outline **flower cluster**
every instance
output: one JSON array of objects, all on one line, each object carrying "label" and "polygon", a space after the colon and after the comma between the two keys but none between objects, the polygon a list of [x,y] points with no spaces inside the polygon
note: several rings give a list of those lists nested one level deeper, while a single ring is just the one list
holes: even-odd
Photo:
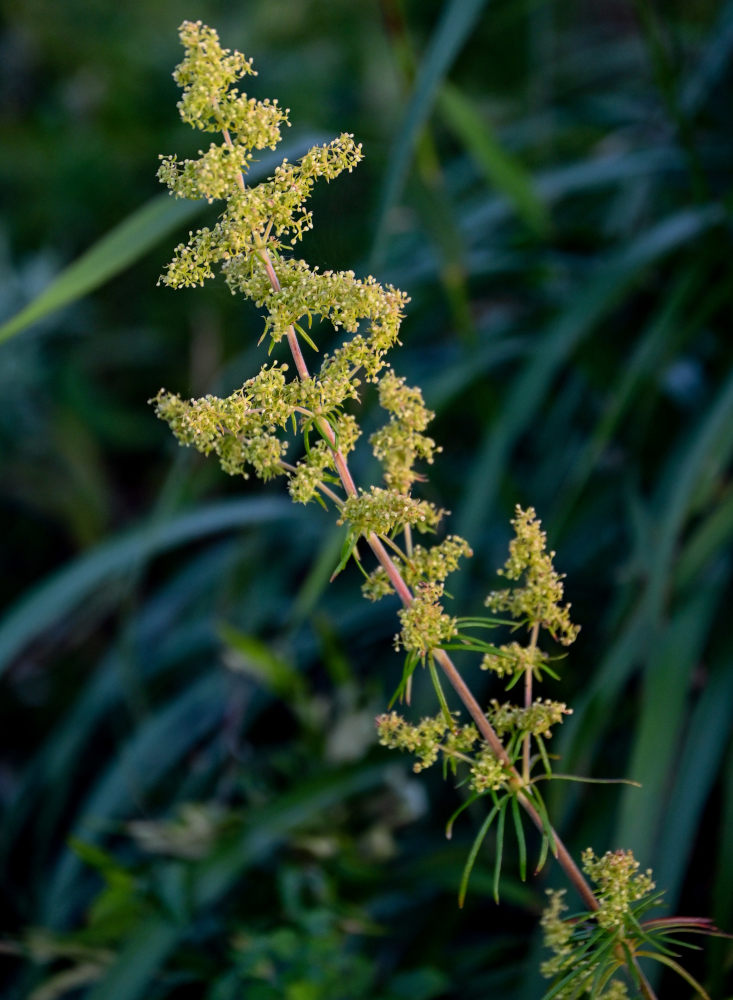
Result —
[{"label": "flower cluster", "polygon": [[553,564],[555,553],[546,551],[546,535],[532,507],[525,511],[517,505],[515,518],[511,521],[515,531],[515,536],[510,543],[510,553],[503,570],[497,571],[511,581],[524,580],[521,586],[493,592],[486,598],[486,605],[495,611],[506,611],[519,621],[524,621],[530,626],[539,625],[564,645],[570,645],[578,635],[579,627],[571,622],[569,615],[570,605],[562,605],[563,593],[562,576],[555,571]]},{"label": "flower cluster", "polygon": [[434,440],[423,433],[434,414],[425,407],[420,389],[407,387],[403,378],[398,378],[389,367],[379,380],[379,401],[381,406],[390,413],[389,422],[369,438],[375,457],[383,464],[385,481],[389,487],[407,495],[414,481],[419,478],[413,467],[418,458],[432,465],[434,454],[441,448],[436,448]]},{"label": "flower cluster", "polygon": [[[589,847],[582,853],[583,869],[593,882],[600,908],[574,919],[566,919],[565,890],[556,891],[548,890],[548,903],[541,920],[545,946],[553,952],[552,956],[541,964],[541,972],[547,978],[557,978],[565,982],[563,988],[553,994],[563,1000],[572,1000],[591,995],[607,1000],[623,1000],[628,997],[627,985],[615,975],[626,962],[626,955],[636,947],[635,940],[640,933],[639,916],[641,911],[655,905],[655,897],[651,896],[655,887],[651,871],[639,873],[639,864],[628,850],[609,851],[599,859]],[[602,935],[596,930],[596,948],[588,948],[589,931],[594,923],[608,934]],[[583,944],[579,961],[579,941]],[[617,945],[611,949],[608,942]]]},{"label": "flower cluster", "polygon": [[441,755],[452,764],[461,761],[469,765],[468,787],[479,794],[506,787],[508,775],[505,767],[485,744],[481,744],[477,753],[469,757],[476,743],[480,742],[478,732],[473,724],[460,726],[451,718],[443,714],[433,717],[426,717],[414,726],[394,711],[379,716],[376,720],[379,743],[386,747],[407,752],[417,757],[412,770],[419,772],[435,763]]},{"label": "flower cluster", "polygon": [[408,653],[413,653],[424,659],[432,650],[437,649],[450,640],[457,632],[457,620],[445,613],[440,602],[443,595],[443,585],[439,583],[423,583],[417,587],[413,600],[409,607],[401,609],[398,613],[402,627],[400,632],[395,638],[396,649],[404,648]]},{"label": "flower cluster", "polygon": [[[578,1000],[582,997],[591,995],[599,969],[599,962],[585,961],[580,968],[576,965],[577,945],[577,922],[563,918],[568,909],[564,901],[566,890],[557,890],[547,890],[548,902],[541,919],[544,945],[552,951],[552,956],[541,963],[540,972],[546,978],[566,977],[575,968],[576,974],[566,988],[561,989],[554,994],[559,1000]],[[592,993],[601,1000],[627,1000],[628,992],[625,983],[615,976],[607,979],[603,989]]]},{"label": "flower cluster", "polygon": [[632,919],[631,906],[652,892],[655,887],[650,868],[644,873],[639,872],[640,865],[631,851],[625,850],[608,851],[600,858],[596,857],[591,848],[587,848],[582,855],[583,869],[596,885],[596,895],[600,903],[596,918],[600,926],[609,929],[626,927]]},{"label": "flower cluster", "polygon": [[[419,545],[415,545],[409,557],[395,557],[395,561],[401,574],[407,583],[413,587],[425,582],[443,582],[449,574],[458,569],[460,557],[471,557],[473,553],[467,542],[458,536],[450,535],[440,542],[427,549]],[[362,585],[362,591],[365,597],[374,601],[394,592],[385,570],[380,565],[369,575]]]},{"label": "flower cluster", "polygon": [[[319,272],[304,261],[280,256],[286,242],[295,243],[313,223],[305,205],[318,178],[330,181],[344,171],[351,171],[362,157],[361,148],[348,133],[310,151],[296,164],[284,160],[267,181],[248,187],[244,179],[255,150],[276,146],[288,115],[275,102],[251,100],[235,86],[241,76],[254,73],[250,60],[221,46],[216,32],[198,22],[184,22],[179,32],[186,54],[173,76],[184,91],[179,107],[183,120],[202,131],[221,133],[222,141],[194,159],[179,162],[175,156],[162,158],[159,176],[174,196],[226,201],[217,224],[192,232],[187,242],[179,246],[160,281],[168,286],[185,287],[202,283],[220,267],[232,292],[244,294],[266,311],[265,331],[273,345],[296,330],[309,340],[301,325],[319,317],[352,336],[323,359],[319,374],[285,382],[285,366],[268,368],[224,401],[212,397],[186,402],[161,390],[155,400],[158,415],[169,422],[179,440],[206,453],[216,452],[226,472],[247,476],[250,465],[264,480],[285,472],[293,499],[304,504],[325,492],[339,505],[353,532],[387,534],[406,524],[432,531],[442,513],[430,504],[410,498],[408,489],[418,474],[404,471],[418,458],[431,462],[436,445],[421,434],[431,415],[423,406],[418,390],[408,390],[390,369],[379,387],[387,409],[404,404],[405,413],[392,421],[404,441],[399,462],[394,448],[384,457],[388,489],[349,498],[346,507],[327,484],[336,482],[335,450],[342,460],[354,447],[361,432],[355,417],[342,411],[348,400],[357,401],[360,381],[379,381],[387,352],[397,343],[407,295],[390,286],[381,286],[374,278],[358,279],[353,272]],[[306,454],[294,466],[282,464],[290,443],[284,437],[290,417],[303,431]]]},{"label": "flower cluster", "polygon": [[397,342],[407,296],[391,286],[381,286],[372,276],[358,280],[352,271],[336,272],[311,269],[305,261],[297,259],[281,259],[278,263],[278,289],[274,288],[267,273],[252,260],[241,256],[227,260],[223,269],[230,291],[243,294],[268,311],[264,332],[275,344],[285,335],[289,327],[305,319],[310,324],[314,315],[327,319],[336,330],[341,328],[350,333],[356,333],[362,320],[369,320],[368,332],[349,341],[332,357],[325,357],[321,378],[338,376],[339,383],[350,380],[361,369],[367,379],[375,381],[383,364],[383,357]]},{"label": "flower cluster", "polygon": [[[275,422],[283,424],[291,414],[276,389],[278,376],[282,376],[283,368],[263,369],[260,375],[246,383],[239,391],[224,399],[210,395],[196,400],[184,401],[178,396],[161,390],[154,400],[157,415],[166,421],[181,444],[192,446],[204,454],[216,453],[225,472],[248,478],[247,466],[251,465],[260,478],[267,480],[283,472],[282,459],[288,444],[277,436]],[[263,383],[269,383],[269,396],[279,402],[266,412],[256,405]]]},{"label": "flower cluster", "polygon": [[544,699],[536,699],[528,708],[506,703],[501,704],[494,698],[491,703],[492,707],[489,714],[493,726],[499,736],[517,733],[550,739],[552,727],[563,721],[564,716],[572,714],[572,710],[565,703]]},{"label": "flower cluster", "polygon": [[374,534],[388,536],[398,528],[408,524],[422,532],[434,531],[444,512],[427,501],[417,500],[394,491],[372,486],[368,492],[363,491],[345,501],[338,524],[349,522],[356,536]]},{"label": "flower cluster", "polygon": [[481,669],[491,671],[500,677],[513,676],[517,673],[524,673],[529,669],[537,680],[541,679],[543,669],[547,664],[547,656],[538,646],[523,646],[516,642],[511,642],[501,646],[498,651],[484,654],[481,663]]}]

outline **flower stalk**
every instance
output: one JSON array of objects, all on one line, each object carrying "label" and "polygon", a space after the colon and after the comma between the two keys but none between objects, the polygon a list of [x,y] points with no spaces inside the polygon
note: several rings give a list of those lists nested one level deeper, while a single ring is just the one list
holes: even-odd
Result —
[{"label": "flower stalk", "polygon": [[[408,695],[416,666],[427,666],[442,711],[414,726],[392,711],[377,720],[382,744],[417,754],[416,771],[443,757],[452,770],[468,767],[469,803],[483,796],[493,804],[469,857],[458,899],[462,902],[473,863],[489,827],[496,819],[498,841],[494,891],[497,899],[505,819],[509,815],[518,839],[521,876],[525,876],[526,852],[520,809],[542,836],[541,867],[548,851],[555,856],[597,928],[598,953],[615,955],[607,969],[583,943],[577,954],[585,956],[578,988],[565,988],[576,973],[568,958],[574,947],[572,925],[561,916],[562,902],[555,898],[544,922],[558,949],[550,973],[566,977],[549,995],[572,1000],[585,994],[591,976],[593,995],[610,999],[629,995],[615,973],[623,967],[646,1000],[657,999],[639,964],[634,920],[651,889],[626,855],[608,861],[584,854],[583,874],[552,825],[538,787],[539,780],[554,777],[545,743],[570,710],[561,702],[534,698],[535,683],[547,675],[558,678],[539,642],[543,632],[562,647],[572,644],[578,632],[563,601],[563,586],[534,510],[517,508],[509,557],[500,573],[511,586],[488,595],[487,606],[530,632],[527,644],[491,645],[473,632],[507,623],[502,619],[455,619],[443,609],[444,580],[471,551],[466,541],[451,535],[429,549],[414,543],[413,534],[434,532],[444,512],[412,495],[413,484],[424,480],[415,463],[431,463],[439,449],[425,431],[432,417],[418,388],[406,386],[385,360],[396,343],[407,297],[395,288],[356,278],[353,272],[320,272],[287,254],[313,225],[306,203],[316,180],[352,170],[363,155],[348,133],[307,153],[296,165],[283,161],[270,179],[250,189],[244,178],[256,150],[276,146],[288,114],[276,102],[251,100],[235,86],[242,76],[255,73],[249,59],[221,47],[216,33],[199,22],[183,22],[180,33],[187,54],[173,75],[184,91],[179,106],[182,118],[194,127],[223,136],[195,161],[163,156],[159,176],[174,196],[223,200],[226,206],[216,226],[191,233],[187,243],[179,245],[160,282],[175,288],[203,284],[219,265],[232,292],[247,296],[264,309],[271,350],[285,339],[298,377],[288,382],[286,364],[267,365],[230,397],[185,401],[161,390],[154,403],[181,443],[218,456],[225,472],[248,477],[251,468],[263,481],[284,474],[294,501],[331,500],[347,533],[338,574],[364,539],[378,563],[362,587],[369,600],[395,593],[402,604],[396,646],[406,652],[401,693]],[[371,450],[382,465],[385,487],[357,488],[347,461],[362,432],[350,411],[364,382],[376,384],[387,422],[370,437]],[[451,649],[483,653],[482,668],[494,671],[510,687],[523,685],[522,706],[494,700],[487,711],[480,705],[449,654]],[[309,372],[298,334],[314,347],[303,327],[316,314],[352,336],[324,358],[317,376]],[[472,722],[460,727],[443,694],[436,665],[449,682]],[[284,458],[291,445],[284,431],[299,428],[305,453],[294,461]],[[615,887],[625,878],[626,895]],[[586,874],[601,888],[594,891]]]}]

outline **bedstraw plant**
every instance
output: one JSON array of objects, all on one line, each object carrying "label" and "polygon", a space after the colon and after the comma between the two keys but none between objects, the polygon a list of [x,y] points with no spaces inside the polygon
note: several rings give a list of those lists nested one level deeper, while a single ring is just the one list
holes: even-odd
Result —
[{"label": "bedstraw plant", "polygon": [[[446,827],[449,837],[458,814],[474,803],[485,808],[485,816],[468,857],[459,889],[459,904],[465,899],[472,867],[491,827],[495,828],[494,894],[498,902],[506,827],[514,831],[521,877],[526,879],[528,860],[525,820],[538,829],[541,842],[536,871],[553,855],[579,897],[583,909],[568,915],[564,891],[552,892],[541,924],[552,955],[541,970],[553,982],[545,998],[655,997],[642,965],[650,959],[674,969],[702,998],[708,994],[677,962],[679,931],[715,933],[707,919],[647,917],[663,896],[627,850],[597,856],[588,848],[578,866],[554,829],[541,790],[543,782],[571,777],[553,772],[552,732],[571,711],[563,702],[537,696],[536,687],[547,677],[558,680],[558,651],[573,644],[578,632],[563,595],[563,581],[534,510],[516,507],[509,556],[500,574],[507,586],[487,596],[488,617],[459,617],[446,610],[446,579],[472,551],[467,541],[451,534],[431,544],[446,513],[419,495],[419,485],[440,449],[426,431],[433,416],[417,387],[408,386],[389,364],[408,300],[403,291],[347,271],[318,271],[292,252],[314,222],[307,202],[317,180],[330,181],[359,164],[363,149],[348,132],[310,151],[295,164],[284,160],[267,181],[248,186],[246,172],[259,150],[276,148],[289,113],[275,101],[252,99],[239,89],[239,80],[255,73],[250,59],[221,47],[216,32],[199,22],[186,22],[179,29],[186,56],[173,74],[184,93],[178,105],[183,122],[216,137],[197,159],[179,161],[175,155],[162,157],[158,176],[174,196],[224,204],[216,225],[196,230],[177,248],[160,281],[171,288],[201,285],[220,271],[232,293],[251,299],[266,315],[262,335],[270,360],[229,397],[188,400],[161,389],[153,404],[181,443],[218,457],[224,472],[242,477],[283,478],[295,503],[320,502],[344,528],[344,544],[334,577],[353,560],[364,575],[363,593],[371,601],[395,593],[402,604],[394,646],[405,655],[402,679],[390,708],[376,720],[381,744],[413,755],[416,772],[441,761],[445,775],[460,779],[468,794]],[[362,433],[356,413],[364,391],[373,385],[386,420],[367,442],[382,469],[383,483],[360,486],[353,479],[348,460]],[[436,715],[413,722],[392,708],[397,701],[407,705],[416,675],[427,677],[436,692]],[[466,679],[476,667],[492,672],[515,698],[479,705]],[[305,353],[319,351],[311,336],[313,319],[327,320],[344,341],[321,357],[317,372],[311,373]],[[473,653],[481,661],[458,671],[453,653]],[[489,643],[486,629],[510,629],[507,642]],[[445,681],[457,697],[460,711],[450,705]],[[284,341],[290,360],[280,360]],[[369,549],[377,564],[365,565]]]}]

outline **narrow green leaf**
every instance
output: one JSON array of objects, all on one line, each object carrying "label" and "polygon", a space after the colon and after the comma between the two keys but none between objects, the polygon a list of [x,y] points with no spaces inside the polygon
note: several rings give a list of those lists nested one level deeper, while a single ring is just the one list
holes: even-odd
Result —
[{"label": "narrow green leaf", "polygon": [[438,95],[438,106],[447,124],[464,145],[467,151],[485,175],[489,185],[496,188],[507,197],[524,223],[539,236],[545,236],[549,229],[549,214],[537,195],[532,178],[519,161],[502,147],[489,122],[477,112],[472,103],[453,85],[444,83]]},{"label": "narrow green leaf", "polygon": [[458,807],[453,813],[447,822],[445,834],[447,839],[451,839],[455,821],[461,813],[481,797],[478,793],[472,793],[469,798]]},{"label": "narrow green leaf", "polygon": [[[0,326],[0,342],[10,338],[39,320],[89,293],[123,271],[161,241],[172,231],[193,218],[208,205],[204,200],[192,201],[174,198],[166,193],[153,198],[106,234],[75,261],[62,270],[50,284],[30,303],[14,316]],[[250,170],[251,179],[260,179],[281,162],[283,151],[282,147],[277,153],[267,153]],[[309,146],[302,140],[295,144],[290,144],[291,158],[306,150]]]},{"label": "narrow green leaf", "polygon": [[519,805],[516,796],[511,796],[511,802],[512,816],[518,844],[519,852],[519,863],[520,877],[523,882],[526,881],[526,870],[527,854],[526,843]]},{"label": "narrow green leaf", "polygon": [[487,0],[450,0],[446,3],[421,62],[413,93],[402,121],[395,132],[397,136],[391,156],[378,213],[370,268],[375,271],[381,262],[388,231],[389,215],[400,197],[408,172],[411,160],[420,131],[431,112],[435,95],[449,69],[477,22]]},{"label": "narrow green leaf", "polygon": [[451,727],[455,727],[455,721],[451,713],[444,694],[434,660],[433,656],[429,654],[428,663],[430,677],[444,717],[446,721]]},{"label": "narrow green leaf", "polygon": [[83,600],[109,580],[116,579],[155,555],[197,539],[251,525],[298,517],[296,509],[284,499],[252,497],[218,502],[174,517],[165,522],[154,520],[112,539],[83,555],[45,580],[11,607],[0,623],[0,673],[24,647],[56,623],[65,619]]},{"label": "narrow green leaf", "polygon": [[459,907],[462,908],[465,901],[469,880],[480,848],[500,807],[499,805],[495,805],[491,810],[481,826],[469,852],[462,874],[459,887],[458,900]]},{"label": "narrow green leaf", "polygon": [[330,578],[331,582],[343,571],[356,547],[357,539],[351,531],[347,528],[347,534],[342,544],[339,562],[333,571]]},{"label": "narrow green leaf", "polygon": [[507,798],[505,798],[499,807],[499,812],[497,824],[497,839],[494,871],[493,892],[494,899],[497,905],[500,901],[499,886],[503,856],[504,836],[505,821],[506,815]]},{"label": "narrow green leaf", "polygon": [[696,994],[704,1000],[710,1000],[709,995],[693,976],[684,969],[679,963],[668,957],[657,953],[643,952],[638,952],[640,956],[649,958],[665,965],[674,971],[692,987]]}]

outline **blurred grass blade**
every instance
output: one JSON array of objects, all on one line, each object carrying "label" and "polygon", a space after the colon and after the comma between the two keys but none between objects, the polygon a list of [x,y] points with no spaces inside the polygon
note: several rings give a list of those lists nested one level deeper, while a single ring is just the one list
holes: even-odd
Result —
[{"label": "blurred grass blade", "polygon": [[288,660],[275,654],[268,644],[254,636],[245,633],[232,625],[224,623],[217,628],[221,640],[230,649],[226,664],[234,672],[245,675],[278,697],[290,702],[298,700],[304,694],[304,681],[302,677]]},{"label": "blurred grass blade", "polygon": [[[230,846],[204,861],[191,873],[190,900],[199,912],[215,905],[222,896],[241,880],[247,869],[275,851],[289,832],[347,798],[380,784],[383,778],[384,767],[361,765],[311,780],[304,779],[292,790],[280,795],[274,803],[259,807],[251,827]],[[128,942],[105,977],[88,996],[87,1000],[140,1000],[151,995],[152,984],[171,951],[179,941],[190,933],[189,924],[175,923],[164,917],[147,920]]]},{"label": "blurred grass blade", "polygon": [[372,269],[378,268],[382,259],[387,233],[390,212],[400,197],[406,179],[414,149],[421,129],[431,112],[435,95],[452,64],[474,27],[487,0],[448,0],[420,65],[412,96],[400,126],[386,175],[381,203],[378,210],[371,264]]},{"label": "blurred grass blade", "polygon": [[694,532],[677,558],[675,569],[675,585],[678,590],[682,591],[695,582],[695,578],[704,568],[709,561],[722,557],[733,539],[733,493],[721,499],[720,504],[712,509],[708,517],[696,526]]},{"label": "blurred grass blade", "polygon": [[[100,830],[109,829],[109,820],[127,818],[130,812],[140,809],[159,780],[173,768],[180,767],[185,757],[212,730],[220,724],[227,705],[228,683],[224,672],[220,670],[208,674],[189,686],[139,726],[118,755],[110,757],[109,765],[84,803],[81,817],[77,819],[70,831],[71,836],[93,843]],[[63,927],[66,916],[74,910],[69,901],[83,867],[77,852],[64,851],[50,879],[44,903],[43,921],[54,927]]]},{"label": "blurred grass blade", "polygon": [[623,769],[629,778],[640,783],[642,788],[625,787],[621,796],[619,818],[613,842],[632,849],[642,865],[655,867],[654,848],[669,808],[668,797],[678,763],[678,754],[687,723],[687,708],[693,681],[692,673],[701,657],[712,619],[722,593],[719,579],[716,586],[700,587],[655,642],[651,656],[644,666],[642,703],[635,729],[633,746],[629,764]]},{"label": "blurred grass blade", "polygon": [[438,104],[446,123],[453,131],[486,177],[487,183],[505,195],[529,229],[539,236],[546,235],[550,226],[549,214],[537,195],[532,178],[519,161],[503,149],[488,121],[479,115],[470,101],[454,86],[445,82],[438,95]]},{"label": "blurred grass blade", "polygon": [[[200,213],[208,204],[203,200],[192,201],[172,197],[166,193],[153,198],[105,235],[77,259],[61,271],[56,277],[32,302],[0,326],[0,342],[7,340],[39,320],[84,296],[123,271],[161,241],[171,232]],[[283,155],[298,155],[305,152],[311,142],[310,138],[289,146],[290,154],[284,146],[277,154],[269,153],[251,168],[248,176],[255,180],[264,176],[280,163]]]},{"label": "blurred grass blade", "polygon": [[140,560],[202,537],[251,525],[264,523],[297,516],[292,504],[283,499],[254,497],[220,502],[178,516],[165,523],[154,521],[98,546],[55,573],[18,601],[8,612],[0,624],[0,673],[24,647],[66,616],[90,594],[107,582],[136,567]]},{"label": "blurred grass blade", "polygon": [[676,553],[676,548],[688,514],[695,504],[700,505],[709,501],[709,493],[715,503],[720,481],[725,475],[725,468],[733,447],[733,371],[723,384],[717,397],[691,433],[683,454],[677,448],[671,453],[657,489],[657,524],[658,540],[649,584],[650,598],[656,605],[660,604]]},{"label": "blurred grass blade", "polygon": [[473,472],[466,485],[464,501],[457,515],[457,532],[464,537],[478,537],[481,523],[490,515],[495,492],[511,451],[520,435],[531,425],[556,374],[582,340],[619,300],[626,289],[639,278],[639,271],[719,224],[725,218],[722,208],[716,204],[699,209],[684,210],[661,221],[626,248],[614,254],[605,262],[599,263],[596,277],[588,282],[587,287],[579,289],[569,308],[552,323],[523,368],[516,377],[503,406],[501,423],[490,425],[473,462]]},{"label": "blurred grass blade", "polygon": [[708,42],[701,56],[696,63],[694,71],[683,87],[680,102],[681,111],[689,118],[698,113],[708,98],[710,92],[729,69],[731,56],[733,49],[733,2],[730,1],[722,8],[718,22],[710,33]]},{"label": "blurred grass blade", "polygon": [[127,268],[172,231],[199,213],[207,203],[201,200],[194,202],[173,198],[165,193],[153,198],[110,231],[81,256],[61,271],[50,284],[29,304],[0,327],[0,342],[10,338],[39,320],[84,296]]},{"label": "blurred grass blade", "polygon": [[673,909],[678,896],[709,794],[717,778],[732,732],[731,709],[733,702],[733,672],[730,668],[732,650],[729,642],[710,670],[706,685],[693,711],[686,738],[681,748],[667,811],[667,820],[662,830],[655,873],[660,886],[666,887],[665,899]]}]

